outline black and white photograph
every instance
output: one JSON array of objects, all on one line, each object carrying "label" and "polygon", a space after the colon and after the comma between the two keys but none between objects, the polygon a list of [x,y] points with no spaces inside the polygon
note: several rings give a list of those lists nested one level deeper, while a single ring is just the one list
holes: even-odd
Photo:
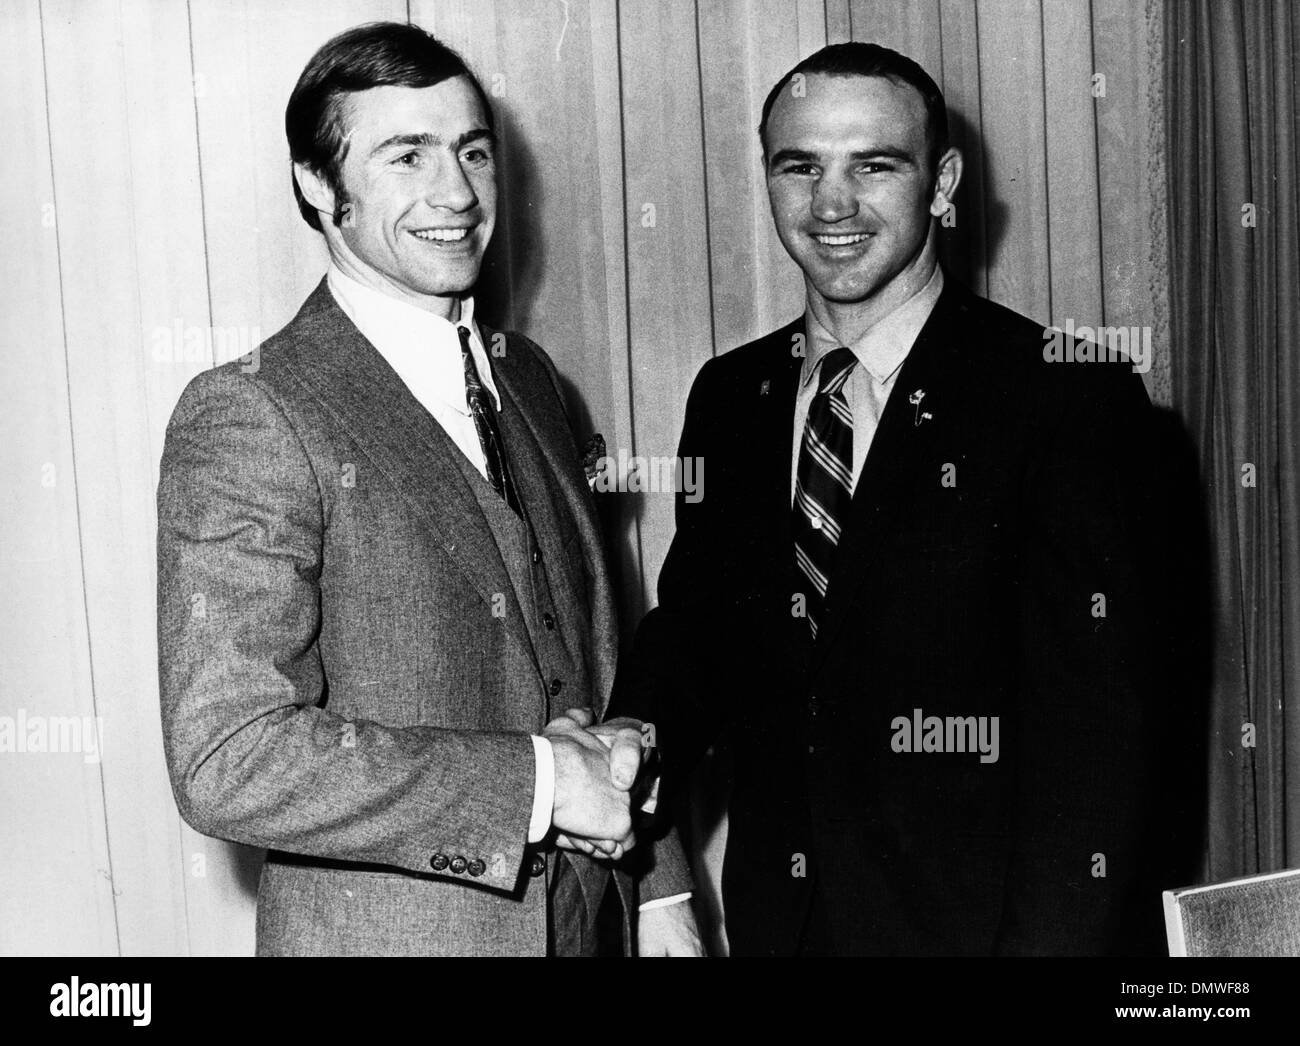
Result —
[{"label": "black and white photograph", "polygon": [[41,961],[32,1012],[164,1027],[163,957],[223,959],[190,977],[269,980],[249,957],[929,959],[934,966],[867,965],[866,996],[914,979],[971,984],[1010,1007],[1016,992],[999,970],[1099,973],[1072,997],[1107,1026],[1252,1021],[1288,1003],[1251,980],[1275,967],[1216,960],[1300,956],[1300,9],[1293,0],[1,0],[0,321],[4,488],[0,534],[0,956]]}]

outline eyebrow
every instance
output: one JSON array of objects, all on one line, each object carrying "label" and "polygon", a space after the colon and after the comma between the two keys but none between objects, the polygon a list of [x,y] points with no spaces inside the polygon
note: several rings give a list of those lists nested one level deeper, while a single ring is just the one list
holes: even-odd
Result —
[{"label": "eyebrow", "polygon": [[[882,147],[854,152],[849,156],[852,161],[883,159],[891,159],[907,165],[916,166],[918,162],[910,153],[898,147],[882,146]],[[788,162],[816,162],[818,158],[816,153],[797,149],[782,149],[773,154],[768,161],[769,167]]]},{"label": "eyebrow", "polygon": [[[371,157],[391,148],[435,147],[441,145],[443,141],[439,136],[426,132],[393,135],[376,145],[370,152]],[[454,151],[458,151],[469,143],[481,141],[494,146],[497,140],[495,134],[489,129],[480,127],[469,130],[461,134],[453,144]]]}]

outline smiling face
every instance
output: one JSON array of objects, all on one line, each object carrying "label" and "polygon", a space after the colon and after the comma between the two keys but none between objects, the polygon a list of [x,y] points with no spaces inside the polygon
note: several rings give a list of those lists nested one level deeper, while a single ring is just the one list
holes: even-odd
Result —
[{"label": "smiling face", "polygon": [[778,237],[804,273],[810,302],[820,313],[853,310],[894,299],[897,305],[923,286],[934,266],[934,252],[929,240],[936,173],[931,169],[925,102],[915,88],[880,77],[815,74],[805,78],[802,91],[783,90],[773,106],[767,126],[767,186]]},{"label": "smiling face", "polygon": [[323,215],[324,230],[333,261],[349,275],[375,288],[450,318],[460,297],[474,285],[494,226],[496,211],[494,140],[481,100],[463,75],[423,88],[384,86],[350,94],[344,100],[342,114],[347,151],[339,173],[345,199],[338,201],[324,179],[301,167],[296,168],[304,194],[315,207],[332,214],[336,203],[342,204],[343,218],[337,227]]}]

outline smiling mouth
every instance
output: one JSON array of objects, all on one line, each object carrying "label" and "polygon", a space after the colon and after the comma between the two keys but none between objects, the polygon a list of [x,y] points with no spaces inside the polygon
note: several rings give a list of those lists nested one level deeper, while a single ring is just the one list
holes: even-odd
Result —
[{"label": "smiling mouth", "polygon": [[425,229],[409,230],[413,236],[427,242],[453,244],[461,242],[467,238],[472,229],[464,227],[435,227]]},{"label": "smiling mouth", "polygon": [[854,245],[865,241],[870,238],[871,233],[833,234],[810,233],[812,239],[824,246],[837,247]]}]

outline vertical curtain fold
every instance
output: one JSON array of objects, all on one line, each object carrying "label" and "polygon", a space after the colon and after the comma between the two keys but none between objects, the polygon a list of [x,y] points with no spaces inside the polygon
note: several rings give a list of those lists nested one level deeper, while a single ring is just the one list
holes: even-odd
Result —
[{"label": "vertical curtain fold", "polygon": [[1195,0],[1167,6],[1166,74],[1173,401],[1198,453],[1208,530],[1213,617],[1209,717],[1209,813],[1204,875],[1213,880],[1300,865],[1300,633],[1300,544],[1298,492],[1300,485],[1300,221],[1298,210],[1296,81],[1300,71],[1295,11],[1289,0],[1244,0],[1235,4]]}]

